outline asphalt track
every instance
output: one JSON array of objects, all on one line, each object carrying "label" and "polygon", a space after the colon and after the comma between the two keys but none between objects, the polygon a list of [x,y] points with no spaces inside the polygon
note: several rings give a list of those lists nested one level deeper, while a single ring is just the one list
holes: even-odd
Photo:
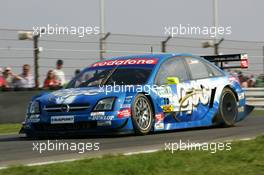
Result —
[{"label": "asphalt track", "polygon": [[[78,143],[80,142],[85,143],[100,143],[100,151],[86,151],[85,153],[81,154],[74,151],[46,151],[40,154],[38,151],[33,151],[33,142],[47,142],[47,140],[27,140],[17,135],[4,135],[0,136],[0,168],[10,165],[39,163],[75,159],[100,156],[106,154],[116,154],[136,152],[163,149],[165,148],[165,143],[175,142],[179,142],[179,140],[186,142],[188,141],[198,143],[205,142],[220,141],[238,139],[243,139],[252,138],[262,134],[264,134],[264,116],[250,116],[243,121],[238,123],[237,123],[235,127],[227,128],[201,128],[181,130],[176,130],[172,132],[165,132],[142,136],[135,136],[131,135],[121,136],[110,136],[100,137],[96,136],[83,138],[65,138],[57,142]],[[50,141],[56,142],[54,139]]]}]

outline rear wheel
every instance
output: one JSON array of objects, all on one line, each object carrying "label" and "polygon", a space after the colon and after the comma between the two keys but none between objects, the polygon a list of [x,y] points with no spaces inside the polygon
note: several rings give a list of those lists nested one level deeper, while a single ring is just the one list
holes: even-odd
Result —
[{"label": "rear wheel", "polygon": [[228,126],[232,126],[235,124],[238,113],[237,105],[237,101],[235,95],[232,90],[228,88],[224,88],[223,93],[222,91],[221,97],[219,103],[219,107],[215,122],[215,124],[219,125]]},{"label": "rear wheel", "polygon": [[132,118],[134,129],[137,134],[142,135],[148,134],[151,130],[153,122],[153,112],[152,107],[150,102],[146,96],[142,94],[138,94],[135,98],[132,108]]}]

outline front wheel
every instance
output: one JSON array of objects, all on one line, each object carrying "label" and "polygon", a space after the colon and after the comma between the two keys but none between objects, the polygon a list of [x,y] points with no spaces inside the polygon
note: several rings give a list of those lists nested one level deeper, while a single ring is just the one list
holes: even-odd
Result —
[{"label": "front wheel", "polygon": [[227,127],[232,126],[235,124],[238,113],[237,103],[235,95],[232,91],[232,90],[228,88],[224,88],[223,93],[222,91],[221,97],[219,102],[219,106],[218,113],[216,117],[216,122],[214,122],[218,125],[222,125],[227,126]]},{"label": "front wheel", "polygon": [[132,120],[135,132],[137,133],[135,134],[143,135],[148,134],[151,130],[153,122],[153,112],[152,107],[150,102],[146,96],[142,94],[138,94],[135,98],[135,99],[132,106]]}]

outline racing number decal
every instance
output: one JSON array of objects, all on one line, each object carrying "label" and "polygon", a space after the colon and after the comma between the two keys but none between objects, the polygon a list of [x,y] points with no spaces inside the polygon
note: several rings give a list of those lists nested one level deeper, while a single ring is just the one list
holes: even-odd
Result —
[{"label": "racing number decal", "polygon": [[170,112],[187,112],[185,113],[190,114],[192,113],[194,108],[198,106],[200,104],[204,105],[208,105],[208,104],[210,100],[211,90],[212,90],[210,87],[203,84],[198,83],[194,82],[189,83],[191,84],[183,83],[181,83],[177,85],[176,90],[178,92],[174,93],[172,92],[172,88],[169,86],[162,86],[157,89],[157,93],[161,98],[168,99],[169,102],[165,104],[161,104],[162,111],[167,113]]},{"label": "racing number decal", "polygon": [[196,108],[199,104],[206,105],[208,104],[210,100],[211,88],[207,86],[196,84],[193,83],[192,89],[189,89],[185,87],[180,85],[177,89],[177,90],[179,97],[179,112],[185,111],[189,114],[191,114],[195,106]]}]

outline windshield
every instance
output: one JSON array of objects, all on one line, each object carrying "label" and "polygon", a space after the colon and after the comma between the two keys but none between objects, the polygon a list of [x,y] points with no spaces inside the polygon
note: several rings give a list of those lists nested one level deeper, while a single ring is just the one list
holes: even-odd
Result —
[{"label": "windshield", "polygon": [[152,70],[151,67],[120,67],[116,66],[114,67],[110,66],[112,67],[106,68],[88,69],[88,70],[81,73],[81,74],[71,81],[67,87],[68,88],[89,87],[93,86],[106,85],[141,85],[145,83],[148,79]]}]

